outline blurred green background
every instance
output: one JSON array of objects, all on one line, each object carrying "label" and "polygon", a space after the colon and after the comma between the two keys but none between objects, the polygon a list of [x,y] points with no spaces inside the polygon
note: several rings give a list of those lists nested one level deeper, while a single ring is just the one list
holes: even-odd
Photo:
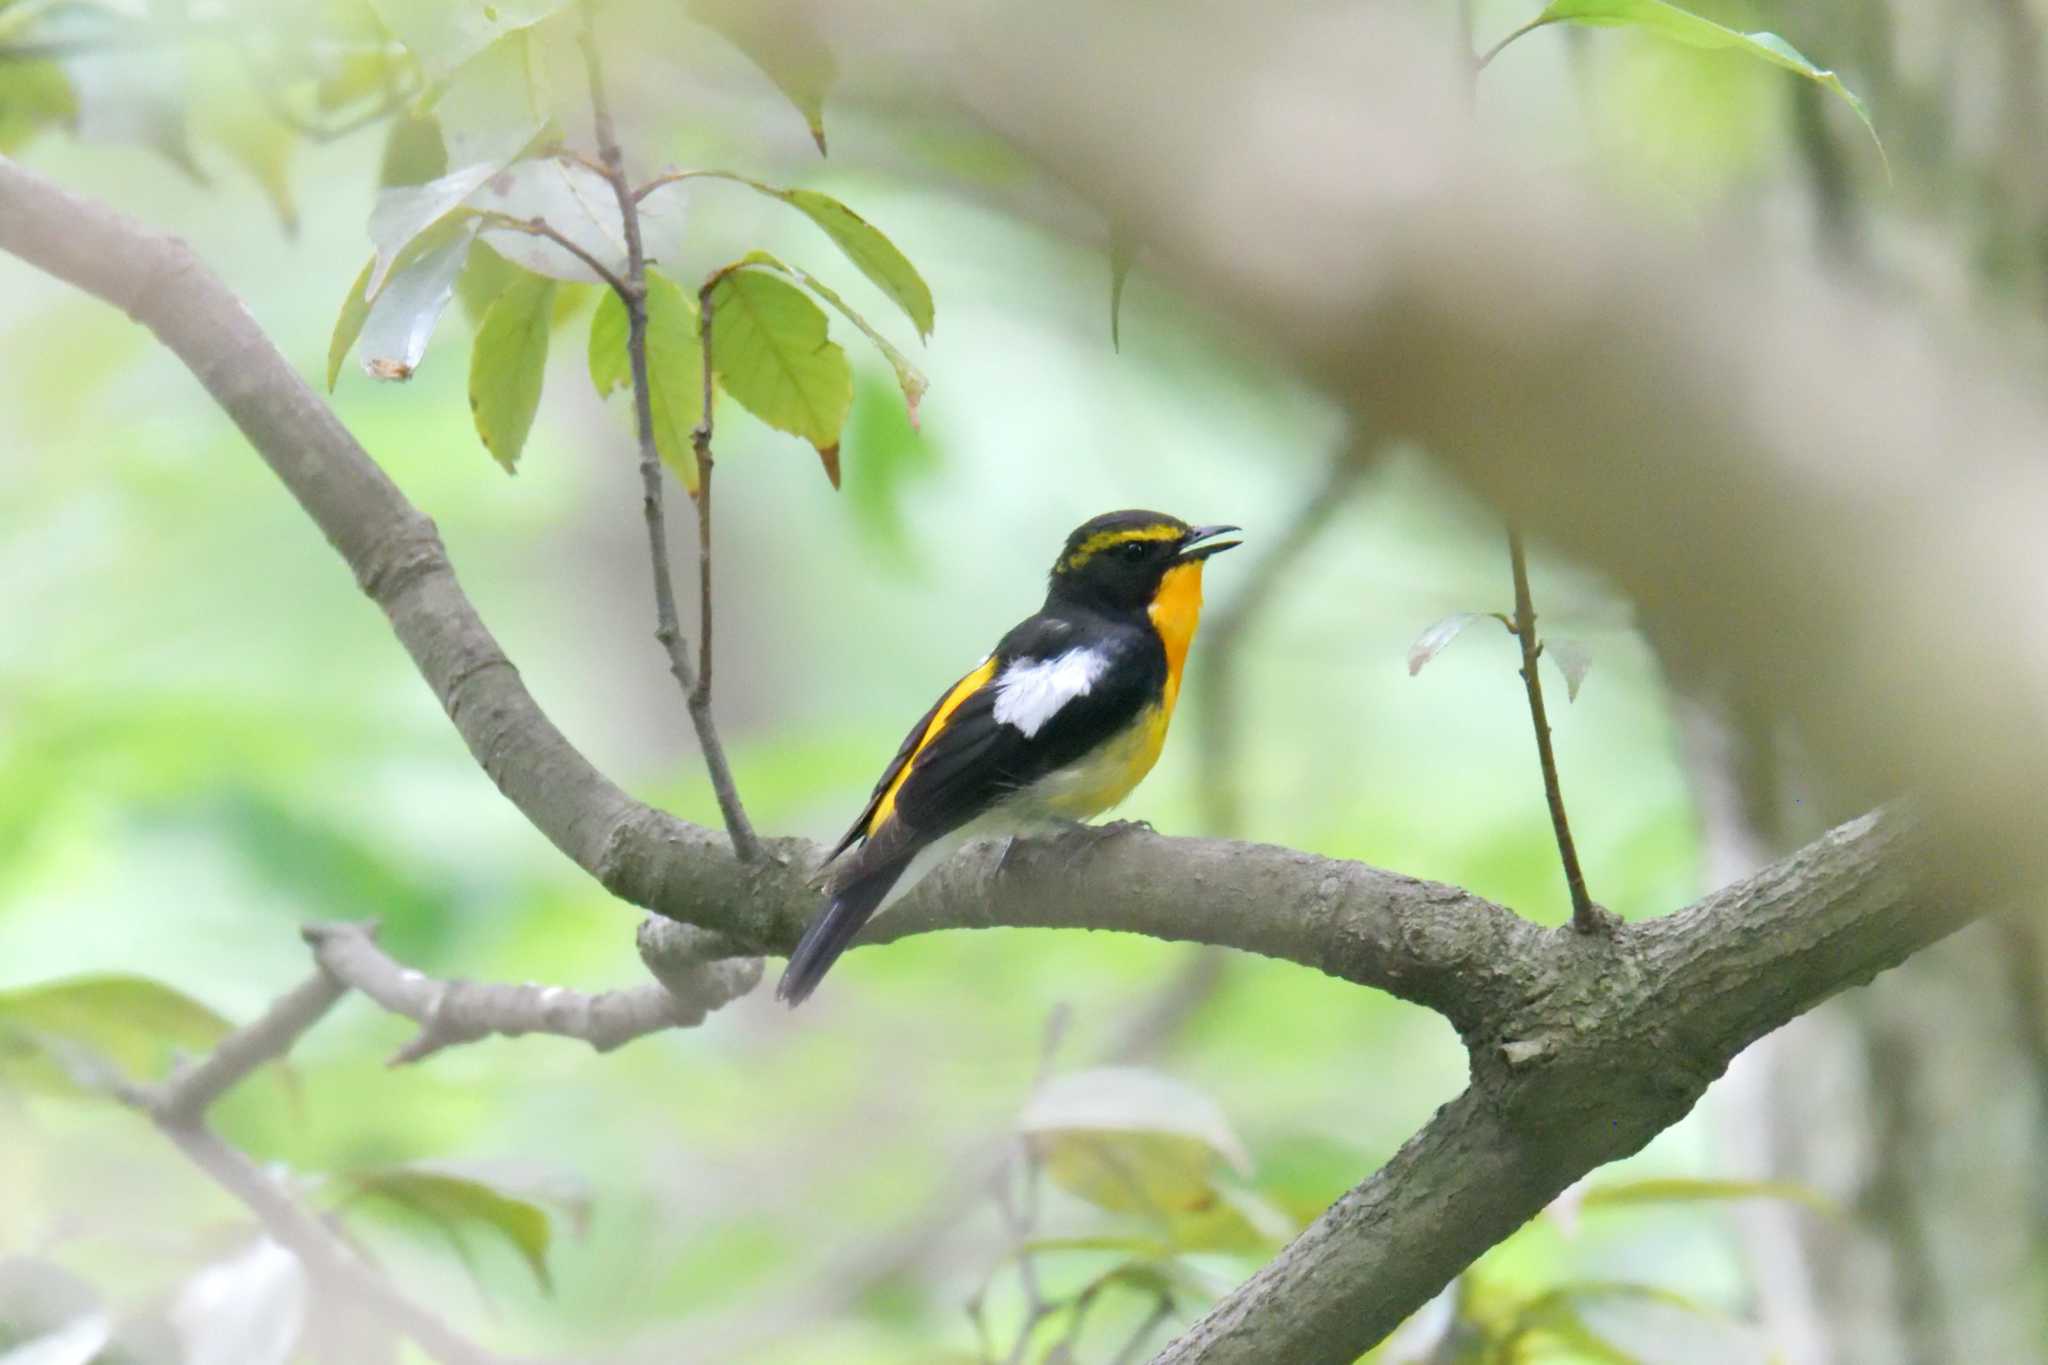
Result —
[{"label": "blurred green background", "polygon": [[[95,973],[141,973],[242,1021],[308,973],[301,922],[376,916],[392,953],[428,974],[601,989],[640,981],[632,915],[561,858],[491,787],[337,557],[178,364],[116,311],[0,259],[0,989]],[[1192,979],[1189,949],[1116,934],[1007,931],[938,934],[851,955],[811,1006],[791,1015],[760,990],[708,1020],[601,1057],[560,1039],[491,1040],[386,1070],[411,1028],[352,997],[292,1054],[296,1099],[259,1077],[225,1101],[221,1130],[257,1157],[311,1175],[430,1160],[552,1195],[551,1294],[489,1228],[468,1227],[469,1267],[420,1221],[366,1222],[361,1233],[412,1288],[491,1342],[529,1352],[605,1349],[679,1334],[663,1359],[855,1362],[978,1358],[966,1304],[983,1284],[1001,1359],[1020,1304],[996,1199],[969,1186],[1041,1075],[1087,1068],[1165,985]],[[910,431],[887,370],[860,346],[843,492],[830,490],[808,451],[725,404],[718,437],[719,718],[750,813],[767,832],[836,836],[912,717],[1038,600],[1049,559],[1072,524],[1118,506],[1242,524],[1248,547],[1209,571],[1210,616],[1227,609],[1350,438],[1335,411],[1139,268],[1111,351],[1106,250],[999,206],[1018,170],[974,141],[838,113],[821,162],[786,109],[750,98],[721,119],[668,119],[643,163],[724,164],[837,194],[890,234],[927,276],[939,304],[922,433]],[[1410,449],[1388,446],[1248,627],[1237,663],[1240,752],[1208,764],[1199,670],[1161,766],[1122,811],[1172,834],[1235,833],[1452,882],[1554,924],[1566,910],[1510,637],[1482,621],[1414,678],[1406,649],[1437,618],[1512,605],[1501,528]],[[624,400],[600,404],[582,381],[581,324],[565,329],[521,472],[508,479],[477,444],[464,397],[469,323],[453,310],[410,384],[377,384],[347,365],[333,402],[350,429],[442,531],[465,586],[545,709],[606,774],[686,819],[717,822],[686,719],[657,645]],[[1438,1016],[1287,964],[1232,956],[1147,1064],[1210,1098],[1250,1153],[1243,1184],[1298,1223],[1369,1171],[1463,1085],[1463,1051]],[[1624,35],[1600,46],[1532,39],[1489,80],[1482,117],[1567,165],[1592,164],[1675,219],[1767,188],[1788,173],[1789,77]],[[220,1249],[239,1214],[138,1119],[110,1107],[0,1091],[0,1251],[58,1263],[123,1306],[159,1301]],[[1534,593],[1548,633],[1582,640],[1595,662],[1575,703],[1552,676],[1555,742],[1582,855],[1597,898],[1628,917],[1667,912],[1702,889],[1692,814],[1665,688],[1624,603],[1538,545]],[[297,235],[286,235],[256,187],[222,163],[203,187],[138,145],[48,134],[21,151],[30,165],[188,239],[316,384],[336,308],[361,262],[381,133],[296,152]],[[1717,1204],[1646,1205],[1543,1220],[1486,1259],[1467,1292],[1526,1297],[1560,1285],[1643,1280],[1730,1321],[1647,1300],[1609,1323],[1616,1341],[1673,1339],[1660,1314],[1682,1313],[1713,1360],[1765,1358],[1743,1329],[1747,1272]],[[760,245],[876,299],[811,227],[739,188],[690,188],[692,270]],[[1697,1114],[1595,1185],[1723,1173],[1707,1121]],[[1176,1325],[1267,1256],[1252,1247],[1187,1254]],[[1072,1288],[1119,1261],[1116,1248],[1038,1256],[1047,1285]],[[1066,1194],[1040,1211],[1049,1232],[1086,1232],[1118,1221]],[[1243,829],[1207,828],[1202,785],[1222,780],[1242,794]],[[1134,1324],[1148,1301],[1132,1293],[1101,1313]],[[1080,1358],[1109,1359],[1120,1334],[1107,1325]]]}]

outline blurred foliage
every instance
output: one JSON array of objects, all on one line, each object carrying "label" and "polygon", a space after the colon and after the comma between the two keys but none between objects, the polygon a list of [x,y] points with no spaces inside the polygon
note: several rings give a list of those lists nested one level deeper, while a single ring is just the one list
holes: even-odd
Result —
[{"label": "blurred foliage", "polygon": [[[802,1016],[757,1000],[607,1057],[552,1039],[492,1040],[392,1072],[380,1061],[411,1029],[351,1000],[293,1053],[302,1104],[258,1079],[221,1104],[223,1134],[298,1181],[413,1290],[520,1352],[599,1348],[679,1327],[741,1361],[978,1360],[1027,1336],[1039,1359],[1096,1361],[1179,1328],[1373,1167],[1464,1081],[1464,1054],[1436,1016],[1286,964],[1239,959],[1144,1073],[1039,1072],[1042,1021],[1071,1007],[1070,1055],[1098,1054],[1173,968],[1173,947],[1125,937],[996,931],[932,936],[854,955]],[[0,1348],[62,1331],[147,1334],[224,1283],[267,1309],[239,1343],[290,1322],[295,1291],[229,1204],[137,1121],[79,1093],[81,1056],[153,1078],[304,976],[303,919],[379,916],[387,948],[422,971],[600,987],[637,979],[630,920],[505,807],[327,550],[185,377],[110,313],[10,264],[0,387],[21,456],[0,469],[0,897],[0,1169]],[[928,694],[1032,603],[1063,530],[1104,507],[1151,504],[1270,537],[1343,437],[1336,415],[1187,303],[1143,281],[1129,230],[1112,229],[1107,340],[1102,260],[1000,210],[1029,167],[979,133],[832,111],[841,158],[887,138],[928,168],[927,184],[819,158],[837,62],[820,42],[772,43],[746,5],[689,5],[725,42],[608,43],[619,84],[674,96],[632,160],[719,167],[766,197],[696,179],[648,195],[657,446],[685,482],[702,391],[694,296],[713,284],[721,481],[720,713],[742,790],[764,830],[834,834]],[[622,386],[624,310],[569,253],[506,223],[540,212],[610,268],[624,262],[620,217],[598,175],[553,153],[588,127],[567,3],[257,3],[110,7],[0,3],[0,47],[52,44],[63,56],[0,62],[0,146],[191,238],[308,374],[322,367],[343,418],[446,535],[465,583],[548,709],[605,770],[690,819],[716,818],[651,631],[630,444],[599,409]],[[1565,913],[1508,637],[1454,628],[1508,605],[1497,526],[1407,451],[1387,458],[1250,635],[1240,702],[1256,742],[1230,764],[1256,836],[1459,883],[1551,922]],[[1720,1202],[1804,1192],[1717,1180],[1708,1136],[1692,1120],[1487,1257],[1377,1360],[1659,1360],[1618,1317],[1664,1309],[1725,1325],[1748,1303]],[[1696,891],[1695,842],[1658,669],[1606,585],[1539,561],[1537,592],[1561,667],[1579,704],[1553,717],[1583,856],[1602,902],[1632,916],[1665,911]],[[1527,70],[1489,69],[1486,102],[1608,174],[1696,207],[1785,177],[1790,113],[1756,44],[1705,54],[1648,36],[1608,45],[1583,79],[1584,122],[1546,123]],[[1192,710],[1130,814],[1196,833],[1202,742]],[[1034,1188],[1036,1221],[1018,1228],[990,1196],[961,1212],[946,1194],[992,1139],[1019,1149],[1007,1179]],[[845,497],[790,473],[776,430],[843,453]],[[935,294],[947,305],[933,388],[876,320],[932,334]],[[829,282],[801,267],[829,239],[844,258]],[[477,434],[520,480],[481,479]],[[840,351],[828,307],[875,345]],[[823,1275],[873,1272],[846,1303]],[[627,35],[659,16],[612,0]],[[29,1280],[51,1315],[11,1312]],[[1214,599],[1237,590],[1228,561],[1209,577]],[[1533,16],[1482,5],[1498,32]]]}]

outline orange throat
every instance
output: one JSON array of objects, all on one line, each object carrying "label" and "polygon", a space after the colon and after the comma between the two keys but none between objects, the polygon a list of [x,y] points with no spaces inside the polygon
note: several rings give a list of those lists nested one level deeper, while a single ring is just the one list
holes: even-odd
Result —
[{"label": "orange throat", "polygon": [[1164,646],[1168,671],[1161,706],[1169,715],[1176,704],[1185,660],[1197,629],[1202,602],[1202,576],[1204,561],[1197,560],[1171,568],[1164,576],[1148,610],[1148,615]]}]

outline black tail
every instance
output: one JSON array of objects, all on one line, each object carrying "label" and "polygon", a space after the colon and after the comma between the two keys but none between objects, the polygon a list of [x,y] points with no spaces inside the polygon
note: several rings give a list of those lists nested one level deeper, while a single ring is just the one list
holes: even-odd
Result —
[{"label": "black tail", "polygon": [[826,908],[813,919],[792,954],[776,989],[776,996],[793,1008],[809,997],[904,872],[909,859],[895,860],[838,888]]}]

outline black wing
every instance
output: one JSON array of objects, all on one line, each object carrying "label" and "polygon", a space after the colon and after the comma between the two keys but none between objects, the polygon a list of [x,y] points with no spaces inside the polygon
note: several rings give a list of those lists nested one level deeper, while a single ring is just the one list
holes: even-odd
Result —
[{"label": "black wing", "polygon": [[910,730],[875,785],[865,806],[852,824],[826,857],[826,863],[836,858],[865,835],[884,794],[893,786],[905,765],[917,750],[938,713],[960,688],[988,665],[986,661],[960,679],[934,702],[932,706]]},{"label": "black wing", "polygon": [[[1164,653],[1156,638],[1137,630],[1075,632],[1064,622],[1038,617],[1013,632],[996,653],[997,670],[992,680],[962,701],[917,754],[896,794],[894,819],[923,839],[935,838],[981,815],[1006,796],[1085,756],[1100,744],[1129,726],[1159,696],[1165,673]],[[1069,699],[1032,734],[994,718],[1002,673],[1014,663],[1054,657],[1071,646],[1072,636],[1083,634],[1110,657],[1088,693]]]}]

